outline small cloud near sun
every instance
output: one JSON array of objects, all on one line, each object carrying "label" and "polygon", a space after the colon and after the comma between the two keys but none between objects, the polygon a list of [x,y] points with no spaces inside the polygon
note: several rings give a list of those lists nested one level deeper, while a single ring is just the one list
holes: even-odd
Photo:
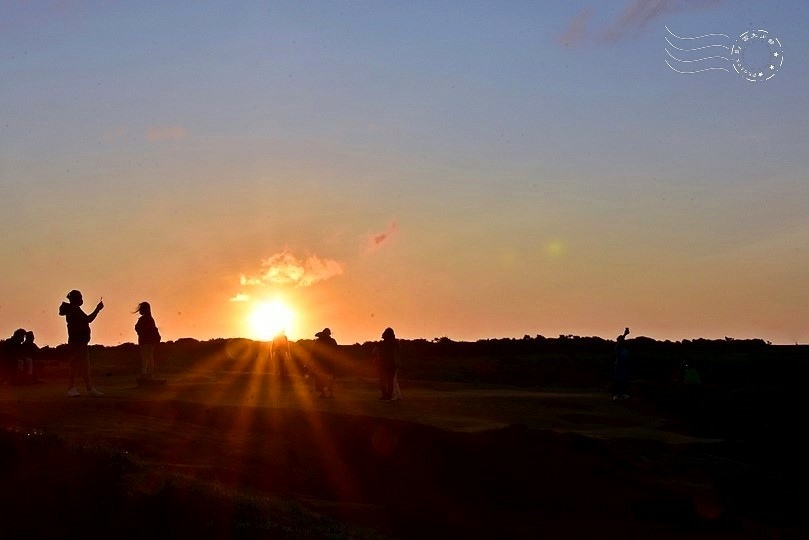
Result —
[{"label": "small cloud near sun", "polygon": [[151,141],[174,140],[181,140],[186,138],[187,134],[187,130],[181,126],[157,126],[150,128],[147,132],[147,139]]},{"label": "small cloud near sun", "polygon": [[230,302],[245,302],[249,301],[250,298],[248,294],[243,293],[239,293],[230,299]]},{"label": "small cloud near sun", "polygon": [[368,235],[366,238],[365,251],[366,254],[372,253],[389,243],[398,233],[398,223],[393,219],[386,230],[382,232]]},{"label": "small cloud near sun", "polygon": [[262,261],[260,273],[256,275],[240,275],[240,284],[253,286],[262,285],[289,285],[301,287],[305,287],[343,274],[343,269],[340,263],[331,259],[321,259],[314,254],[300,259],[288,251],[284,251],[276,254]]}]

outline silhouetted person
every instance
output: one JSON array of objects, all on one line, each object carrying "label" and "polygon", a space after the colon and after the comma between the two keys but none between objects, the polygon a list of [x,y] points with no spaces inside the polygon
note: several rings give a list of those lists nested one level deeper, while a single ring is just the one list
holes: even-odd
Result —
[{"label": "silhouetted person", "polygon": [[612,392],[612,399],[615,400],[628,398],[629,355],[629,351],[625,342],[625,338],[631,332],[627,326],[622,334],[616,338],[614,373],[614,378]]},{"label": "silhouetted person", "polygon": [[138,342],[141,354],[142,364],[141,376],[147,378],[152,378],[154,370],[154,351],[156,346],[160,343],[161,339],[158,329],[151,313],[151,308],[149,303],[144,301],[139,304],[136,311],[140,316],[135,325],[135,330],[138,336]]},{"label": "silhouetted person", "polygon": [[88,394],[92,396],[100,396],[104,394],[91,385],[89,365],[89,344],[91,337],[90,325],[95,319],[104,306],[100,300],[95,309],[88,316],[81,308],[83,301],[82,294],[77,290],[72,290],[67,295],[68,302],[64,302],[60,305],[59,314],[66,318],[68,337],[68,352],[70,360],[69,383],[68,395],[72,397],[81,395],[75,386],[75,380],[78,373],[83,377]]},{"label": "silhouetted person", "polygon": [[2,371],[2,378],[11,384],[19,384],[23,380],[24,366],[22,346],[25,334],[25,329],[16,329],[12,336],[1,342],[2,348],[2,359],[0,359]]},{"label": "silhouetted person", "polygon": [[315,390],[324,398],[334,398],[333,385],[335,377],[332,367],[337,353],[337,342],[331,335],[331,329],[325,328],[315,334],[316,339],[313,348],[311,361],[313,365],[305,367],[308,376],[313,378]]},{"label": "silhouetted person", "polygon": [[279,378],[284,379],[288,378],[288,369],[287,362],[291,363],[291,354],[289,342],[283,330],[281,330],[274,338],[271,345],[271,363],[273,364],[275,372]]},{"label": "silhouetted person", "polygon": [[25,363],[30,366],[29,378],[31,383],[42,382],[42,376],[43,368],[42,363],[39,357],[39,347],[35,342],[35,336],[33,331],[27,331],[25,334],[24,340],[21,346],[22,355],[21,355]]},{"label": "silhouetted person", "polygon": [[391,400],[393,396],[394,384],[394,380],[398,363],[398,344],[393,329],[389,327],[384,330],[382,337],[382,341],[377,344],[372,353],[373,360],[377,368],[381,393],[380,400]]}]

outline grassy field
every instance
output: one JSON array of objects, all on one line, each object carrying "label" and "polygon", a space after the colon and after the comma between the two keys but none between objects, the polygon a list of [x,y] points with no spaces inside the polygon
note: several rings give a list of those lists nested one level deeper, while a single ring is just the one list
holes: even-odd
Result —
[{"label": "grassy field", "polygon": [[141,538],[156,534],[227,538],[401,538],[444,537],[517,538],[598,536],[728,538],[743,536],[798,537],[808,534],[799,503],[806,474],[800,448],[767,449],[766,441],[717,436],[722,430],[695,430],[690,420],[648,396],[651,387],[639,388],[638,395],[620,403],[611,401],[603,388],[535,389],[474,383],[402,380],[402,402],[378,402],[375,381],[357,376],[338,379],[335,400],[319,399],[304,379],[295,378],[283,386],[262,373],[230,369],[168,369],[166,386],[138,387],[130,367],[103,361],[95,364],[96,383],[106,394],[102,397],[66,398],[63,366],[50,366],[43,385],[0,387],[0,502],[3,537],[66,537],[93,531],[105,536]]}]

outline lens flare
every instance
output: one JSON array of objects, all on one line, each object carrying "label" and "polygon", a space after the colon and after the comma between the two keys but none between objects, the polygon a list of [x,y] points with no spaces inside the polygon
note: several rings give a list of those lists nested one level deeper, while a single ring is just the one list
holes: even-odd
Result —
[{"label": "lens flare", "polygon": [[290,327],[294,320],[294,311],[284,302],[280,300],[276,300],[268,302],[263,302],[256,305],[250,316],[250,325],[252,334],[255,339],[265,340],[269,340],[282,331],[289,331]]}]

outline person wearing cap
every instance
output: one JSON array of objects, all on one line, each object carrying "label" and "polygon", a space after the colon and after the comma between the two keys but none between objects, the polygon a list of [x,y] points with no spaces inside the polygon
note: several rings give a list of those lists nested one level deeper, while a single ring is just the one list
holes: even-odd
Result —
[{"label": "person wearing cap", "polygon": [[315,334],[318,343],[327,347],[337,347],[337,342],[332,336],[331,329],[327,327],[320,331]]},{"label": "person wearing cap", "polygon": [[64,302],[60,305],[59,314],[66,318],[68,337],[68,351],[70,360],[68,396],[76,397],[81,395],[75,386],[76,375],[80,373],[84,380],[88,395],[99,396],[104,394],[92,386],[90,377],[89,362],[89,344],[91,337],[90,323],[94,321],[98,314],[105,306],[101,300],[90,314],[86,314],[81,308],[83,304],[83,298],[81,292],[77,290],[72,290],[67,295],[68,302]]}]

